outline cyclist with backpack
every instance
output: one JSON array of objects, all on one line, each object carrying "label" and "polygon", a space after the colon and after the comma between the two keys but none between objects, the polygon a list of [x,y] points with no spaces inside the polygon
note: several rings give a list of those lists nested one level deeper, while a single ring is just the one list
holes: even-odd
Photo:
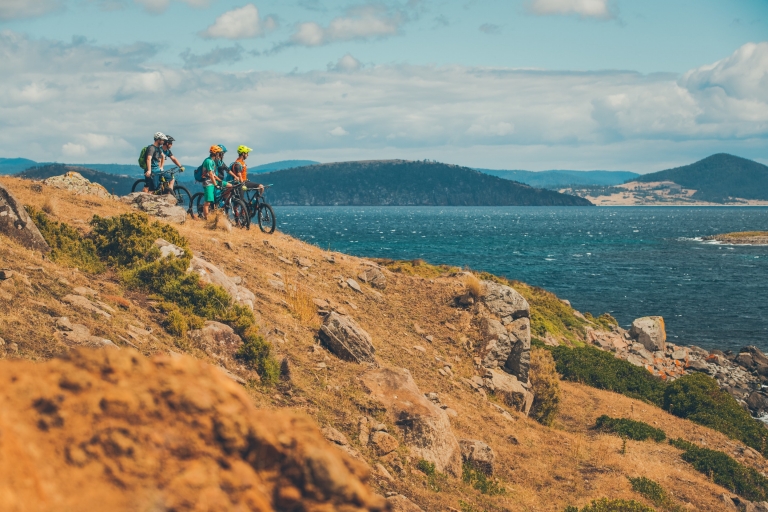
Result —
[{"label": "cyclist with backpack", "polygon": [[195,172],[195,179],[203,184],[205,198],[205,202],[203,206],[203,214],[207,219],[209,212],[209,208],[215,201],[215,187],[222,182],[217,173],[223,154],[222,148],[217,145],[212,145],[209,150],[209,157],[204,160],[202,164]]},{"label": "cyclist with backpack", "polygon": [[260,184],[248,181],[247,178],[247,166],[245,161],[248,157],[250,152],[252,149],[241,144],[237,149],[238,154],[238,158],[232,165],[229,171],[230,174],[233,178],[242,183],[249,189],[254,190],[258,190],[259,194],[263,193],[264,187]]},{"label": "cyclist with backpack", "polygon": [[[168,158],[175,163],[178,168],[180,172],[184,172],[185,169],[172,153],[171,148],[175,140],[171,135],[166,135],[166,138],[163,142],[161,147],[162,157],[161,170],[164,166],[165,158]],[[169,189],[173,190],[175,182],[173,175],[165,174],[166,179],[169,179]]]},{"label": "cyclist with backpack", "polygon": [[139,165],[144,171],[144,175],[146,179],[144,187],[142,191],[145,193],[150,191],[154,191],[158,186],[154,178],[162,172],[163,156],[161,146],[167,138],[162,132],[156,132],[154,136],[154,143],[142,149],[139,159]]}]

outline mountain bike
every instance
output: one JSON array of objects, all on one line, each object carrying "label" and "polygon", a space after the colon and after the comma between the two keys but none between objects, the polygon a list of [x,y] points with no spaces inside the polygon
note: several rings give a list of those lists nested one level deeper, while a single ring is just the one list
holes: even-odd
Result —
[{"label": "mountain bike", "polygon": [[264,197],[265,191],[273,185],[271,184],[264,186],[263,193],[255,188],[248,188],[244,191],[245,195],[245,201],[248,207],[248,211],[251,218],[256,217],[261,231],[268,234],[272,234],[275,230],[276,220],[274,212],[271,206],[265,201]]},{"label": "mountain bike", "polygon": [[[189,204],[188,210],[192,208],[192,196],[187,188],[176,182],[172,191],[170,187],[170,182],[174,180],[175,174],[182,172],[178,166],[164,171],[159,178],[159,185],[155,191],[148,192],[155,195],[173,194],[177,201],[177,205],[184,207]],[[153,179],[152,177],[142,177],[133,184],[132,188],[132,192],[142,191],[144,187],[147,187]],[[171,174],[171,180],[168,180],[163,174]],[[152,188],[150,185],[148,188]]]},{"label": "mountain bike", "polygon": [[[222,188],[218,186],[215,187],[213,206],[209,206],[209,215],[215,211],[220,209],[225,212],[232,225],[243,228],[250,229],[251,220],[247,206],[242,196],[242,191],[243,185],[237,182],[233,182],[231,187]],[[204,192],[198,192],[192,196],[190,203],[193,214],[195,214],[200,218],[207,219],[203,207],[206,202]]]}]

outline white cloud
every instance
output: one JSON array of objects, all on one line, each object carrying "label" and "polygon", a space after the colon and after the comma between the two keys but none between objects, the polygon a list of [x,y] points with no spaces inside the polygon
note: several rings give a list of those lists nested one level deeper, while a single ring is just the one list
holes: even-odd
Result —
[{"label": "white cloud", "polygon": [[348,10],[345,16],[334,18],[326,28],[314,22],[300,23],[288,42],[283,45],[319,46],[339,41],[360,40],[390,36],[397,34],[401,26],[406,20],[405,15],[399,12],[390,12],[382,6],[370,5]]},{"label": "white cloud", "polygon": [[358,71],[362,66],[361,62],[348,53],[342,57],[334,64],[329,64],[327,69],[331,70],[343,72],[347,72]]},{"label": "white cloud", "polygon": [[[175,147],[183,162],[199,163],[212,142],[247,144],[261,154],[332,160],[343,158],[430,158],[496,168],[516,166],[515,156],[526,162],[540,161],[570,167],[593,158],[597,165],[629,168],[631,162],[674,161],[673,143],[698,154],[747,148],[758,157],[768,135],[767,43],[745,45],[725,59],[680,75],[625,72],[564,72],[485,68],[381,65],[356,68],[354,56],[345,55],[329,70],[302,73],[232,72],[150,66],[151,46],[103,47],[80,41],[69,43],[32,39],[9,31],[0,34],[0,60],[7,71],[0,76],[0,148],[26,148],[26,157],[40,161],[71,160],[83,146],[90,161],[134,162],[137,151],[155,131],[170,132],[179,140]],[[666,146],[665,154],[656,156],[655,147]],[[148,128],[147,121],[155,119],[162,125]],[[568,155],[574,155],[574,165],[568,165]]]},{"label": "white cloud", "polygon": [[62,4],[61,0],[0,0],[0,21],[4,21],[16,19],[36,17],[61,8]]},{"label": "white cloud", "polygon": [[78,144],[71,143],[67,143],[62,146],[62,155],[69,157],[80,157],[84,156],[87,152],[86,147],[82,145]]},{"label": "white cloud", "polygon": [[[148,12],[157,13],[163,13],[169,6],[172,0],[133,0],[138,4],[143,6]],[[211,0],[178,0],[192,7],[199,8],[207,7],[211,2]]]},{"label": "white cloud", "polygon": [[260,19],[258,8],[253,4],[247,4],[245,6],[228,11],[219,16],[214,23],[205,30],[201,35],[207,38],[222,38],[235,40],[240,39],[254,38],[262,36],[276,27],[276,23],[273,17],[266,17],[264,20]]},{"label": "white cloud", "polygon": [[609,0],[531,0],[528,8],[530,12],[539,15],[577,15],[584,18],[610,19],[616,16],[609,7]]}]

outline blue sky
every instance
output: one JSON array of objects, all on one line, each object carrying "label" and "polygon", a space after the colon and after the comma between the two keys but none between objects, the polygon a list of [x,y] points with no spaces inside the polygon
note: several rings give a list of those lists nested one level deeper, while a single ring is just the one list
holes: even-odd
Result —
[{"label": "blue sky", "polygon": [[130,162],[157,129],[173,134],[181,157],[195,164],[211,143],[246,144],[258,150],[251,161],[261,163],[279,159],[308,158],[323,161],[388,158],[426,158],[478,167],[520,169],[616,169],[650,172],[725,151],[768,163],[768,1],[676,0],[525,0],[452,2],[432,0],[362,3],[313,1],[145,0],[3,0],[0,10],[0,83],[6,93],[0,99],[0,156],[76,162]]}]

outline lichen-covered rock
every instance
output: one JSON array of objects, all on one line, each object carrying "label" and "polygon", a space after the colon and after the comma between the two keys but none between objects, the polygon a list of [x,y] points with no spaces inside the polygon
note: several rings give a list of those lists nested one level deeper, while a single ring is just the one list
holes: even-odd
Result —
[{"label": "lichen-covered rock", "polygon": [[188,332],[188,338],[200,348],[210,355],[218,359],[231,357],[242,345],[242,339],[230,326],[214,321],[206,321],[203,329],[192,330]]},{"label": "lichen-covered rock", "polygon": [[177,223],[185,223],[187,216],[187,205],[177,205],[176,199],[173,195],[169,194],[158,195],[140,192],[136,192],[120,197],[120,201],[124,202],[139,210],[164,220]]},{"label": "lichen-covered rock", "polygon": [[461,475],[461,453],[459,445],[452,431],[447,414],[441,409],[427,399],[419,389],[408,370],[399,368],[387,367],[367,371],[361,378],[362,384],[373,399],[385,408],[390,419],[400,431],[403,444],[409,448],[415,458],[426,460],[434,464],[437,470],[456,476]]},{"label": "lichen-covered rock", "polygon": [[50,248],[34,223],[27,213],[23,206],[17,200],[5,187],[0,184],[0,233],[12,239],[26,248],[39,251],[45,253],[49,252]]},{"label": "lichen-covered rock", "polygon": [[512,288],[488,280],[482,282],[485,288],[485,294],[481,299],[491,313],[498,316],[503,324],[506,325],[519,318],[530,318],[530,308],[525,298]]},{"label": "lichen-covered rock", "polygon": [[494,469],[495,454],[489,445],[483,442],[478,440],[460,439],[459,441],[461,452],[463,462],[467,463],[474,467],[476,470],[480,471],[489,476],[493,475]]},{"label": "lichen-covered rock", "polygon": [[503,403],[527,415],[529,414],[534,398],[533,394],[514,376],[498,370],[488,369],[482,383],[490,391],[500,398]]},{"label": "lichen-covered rock", "polygon": [[372,344],[370,335],[348,316],[340,314],[334,311],[327,316],[319,332],[319,336],[324,345],[333,353],[341,359],[358,363],[367,362],[375,362],[375,349]]},{"label": "lichen-covered rock", "polygon": [[629,332],[631,336],[645,347],[650,352],[660,351],[662,352],[666,351],[666,339],[665,324],[662,316],[649,316],[635,319]]},{"label": "lichen-covered rock", "polygon": [[48,186],[60,189],[72,191],[77,194],[87,195],[91,195],[104,198],[111,198],[115,197],[106,190],[101,184],[94,183],[83,177],[80,173],[74,171],[70,171],[58,176],[53,176],[44,180],[43,183]]}]

